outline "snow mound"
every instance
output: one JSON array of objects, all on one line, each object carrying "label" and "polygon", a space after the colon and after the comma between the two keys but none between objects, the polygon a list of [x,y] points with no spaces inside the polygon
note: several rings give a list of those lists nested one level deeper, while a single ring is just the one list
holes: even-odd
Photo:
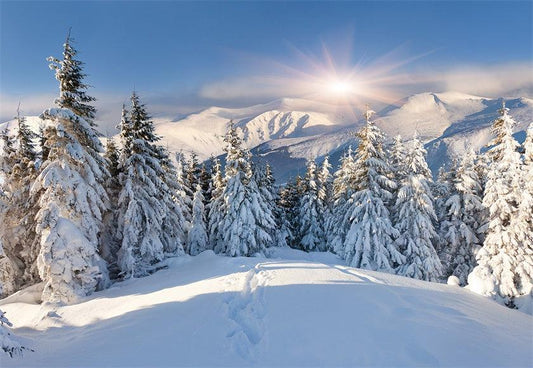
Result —
[{"label": "snow mound", "polygon": [[529,366],[533,363],[532,341],[533,319],[526,314],[503,307],[490,300],[458,287],[421,281],[343,266],[337,257],[328,253],[305,253],[286,248],[272,250],[270,257],[238,258],[219,257],[209,250],[195,257],[182,257],[168,260],[168,268],[147,277],[118,283],[110,289],[96,293],[73,305],[33,304],[21,300],[3,305],[15,327],[14,332],[36,351],[21,358],[2,360],[2,367],[23,366],[320,366]]}]

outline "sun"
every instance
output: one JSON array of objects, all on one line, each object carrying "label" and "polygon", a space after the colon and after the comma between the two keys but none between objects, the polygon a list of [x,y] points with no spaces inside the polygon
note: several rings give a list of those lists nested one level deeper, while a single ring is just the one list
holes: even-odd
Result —
[{"label": "sun", "polygon": [[328,87],[329,91],[334,94],[337,95],[341,96],[345,96],[353,92],[353,86],[351,82],[339,80],[335,80],[330,82],[329,81]]}]

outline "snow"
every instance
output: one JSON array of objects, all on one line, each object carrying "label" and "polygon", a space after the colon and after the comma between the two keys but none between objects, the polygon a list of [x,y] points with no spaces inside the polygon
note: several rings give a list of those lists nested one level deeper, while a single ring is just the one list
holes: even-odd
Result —
[{"label": "snow", "polygon": [[[163,137],[161,143],[173,153],[195,151],[201,160],[222,154],[224,145],[223,139],[229,120],[234,120],[236,126],[240,128],[246,148],[256,150],[263,160],[275,165],[277,182],[284,182],[298,172],[304,173],[306,160],[329,155],[334,168],[342,152],[351,144],[355,144],[353,133],[363,122],[361,113],[345,106],[323,104],[310,100],[285,98],[268,103],[244,108],[232,108],[212,107],[176,120],[165,118],[154,118],[157,134]],[[428,163],[435,173],[442,164],[447,163],[452,156],[462,154],[470,147],[478,150],[490,140],[490,125],[501,105],[501,100],[487,98],[449,91],[438,93],[427,92],[411,96],[397,106],[391,105],[379,112],[376,123],[391,139],[399,133],[408,138],[416,131],[428,147]],[[533,100],[525,97],[506,101],[513,115],[520,124],[514,131],[525,131],[533,113]],[[37,117],[28,117],[28,123],[37,130],[41,120]],[[14,126],[13,121],[0,125],[0,131],[8,125]]]},{"label": "snow", "polygon": [[16,328],[12,330],[24,344],[36,352],[25,352],[24,358],[2,359],[2,367],[33,366],[262,366],[532,366],[533,320],[531,316],[502,306],[493,301],[456,286],[424,282],[392,275],[346,267],[339,258],[329,253],[305,253],[287,248],[269,250],[270,257],[238,258],[221,257],[208,250],[195,257],[188,256],[168,259],[168,268],[147,277],[117,283],[110,289],[95,293],[74,305],[34,304],[30,300],[20,299],[2,305],[2,309]]}]

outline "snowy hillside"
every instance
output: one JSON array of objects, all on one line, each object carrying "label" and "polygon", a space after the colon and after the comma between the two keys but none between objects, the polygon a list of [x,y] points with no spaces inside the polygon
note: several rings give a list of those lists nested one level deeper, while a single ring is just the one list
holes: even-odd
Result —
[{"label": "snowy hillside", "polygon": [[288,249],[276,249],[271,258],[232,258],[217,256],[208,251],[198,256],[169,259],[169,268],[148,277],[118,283],[110,289],[96,293],[78,304],[66,306],[37,305],[19,296],[24,302],[6,303],[17,299],[17,294],[1,302],[2,308],[16,327],[14,331],[35,351],[22,358],[3,359],[2,366],[187,366],[316,366],[532,366],[533,320],[531,316],[503,307],[492,301],[455,286],[424,282],[386,274],[350,268],[340,265],[341,261],[329,253],[305,253]]}]

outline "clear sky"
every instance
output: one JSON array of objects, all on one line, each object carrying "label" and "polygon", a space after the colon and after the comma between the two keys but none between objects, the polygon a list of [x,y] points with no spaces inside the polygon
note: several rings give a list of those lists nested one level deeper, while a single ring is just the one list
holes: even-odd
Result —
[{"label": "clear sky", "polygon": [[[359,75],[372,74],[389,78],[393,73],[396,84],[409,84],[398,89],[406,94],[427,89],[462,89],[466,92],[496,96],[521,90],[531,92],[533,56],[532,2],[433,1],[389,2],[157,2],[53,2],[1,1],[0,118],[13,116],[13,105],[21,100],[26,113],[48,106],[57,90],[57,83],[47,65],[46,56],[61,56],[61,45],[70,26],[81,58],[86,64],[87,81],[95,88],[90,92],[98,98],[102,114],[119,111],[109,104],[120,104],[134,87],[163,114],[174,115],[211,105],[238,106],[291,95],[305,94],[305,87],[291,88],[295,81],[334,71],[338,75],[356,68]],[[495,78],[492,83],[479,81],[487,78]]]}]

